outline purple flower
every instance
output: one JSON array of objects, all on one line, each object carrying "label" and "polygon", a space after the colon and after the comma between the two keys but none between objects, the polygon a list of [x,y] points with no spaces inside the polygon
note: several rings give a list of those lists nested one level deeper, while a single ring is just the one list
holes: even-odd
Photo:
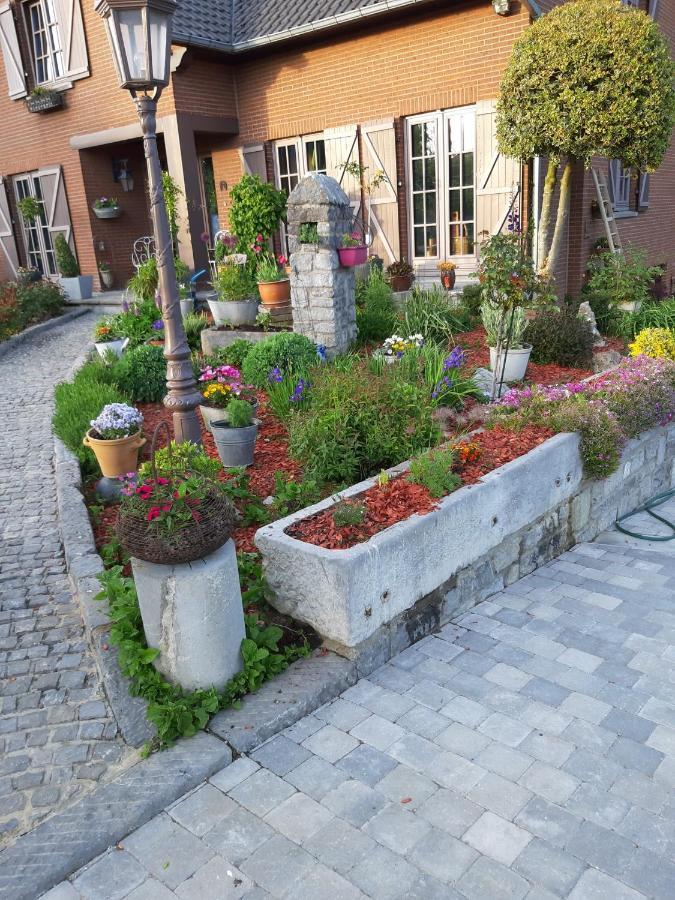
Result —
[{"label": "purple flower", "polygon": [[465,355],[464,351],[460,346],[456,346],[446,358],[443,363],[443,370],[446,371],[456,368],[460,368],[465,362]]},{"label": "purple flower", "polygon": [[152,323],[152,328],[157,331],[162,330],[164,329],[164,325],[163,320],[160,319],[156,320]]},{"label": "purple flower", "polygon": [[297,403],[301,402],[304,398],[304,393],[311,385],[303,379],[300,379],[296,385],[293,392],[292,396],[290,398],[290,403]]},{"label": "purple flower", "polygon": [[268,375],[268,381],[271,383],[281,383],[283,380],[283,375],[281,371],[278,367],[273,367],[275,368],[271,369]]},{"label": "purple flower", "polygon": [[128,301],[124,300],[122,304],[122,308],[125,313],[129,312],[129,305]]}]

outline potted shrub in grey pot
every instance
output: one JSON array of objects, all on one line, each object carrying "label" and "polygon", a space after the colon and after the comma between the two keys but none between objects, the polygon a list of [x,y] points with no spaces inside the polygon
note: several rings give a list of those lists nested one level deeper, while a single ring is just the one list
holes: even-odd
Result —
[{"label": "potted shrub in grey pot", "polygon": [[219,419],[210,422],[210,427],[221,462],[225,468],[246,467],[253,463],[255,442],[257,437],[258,423],[254,418],[252,405],[245,400],[235,398],[227,405],[227,420]]},{"label": "potted shrub in grey pot", "polygon": [[208,303],[216,326],[228,325],[232,326],[251,325],[255,323],[258,307],[257,284],[245,266],[229,262],[219,266],[217,275],[212,282],[216,293],[216,298],[209,297]]},{"label": "potted shrub in grey pot", "polygon": [[93,290],[93,276],[80,274],[79,266],[71,249],[63,234],[58,234],[55,241],[56,264],[60,275],[60,283],[69,300],[73,301],[91,298]]}]

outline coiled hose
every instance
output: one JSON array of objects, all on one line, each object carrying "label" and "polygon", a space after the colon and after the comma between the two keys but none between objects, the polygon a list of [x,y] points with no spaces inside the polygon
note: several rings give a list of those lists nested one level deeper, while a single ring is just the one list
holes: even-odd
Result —
[{"label": "coiled hose", "polygon": [[[631,512],[618,518],[615,524],[617,529],[622,533],[641,540],[648,540],[658,542],[666,542],[675,539],[675,523],[654,512],[653,509],[663,504],[668,500],[675,496],[675,488],[667,491],[660,493],[651,498]],[[646,512],[655,519],[670,529],[673,534],[665,535],[652,535],[635,532],[623,527],[621,523],[640,512]]]}]

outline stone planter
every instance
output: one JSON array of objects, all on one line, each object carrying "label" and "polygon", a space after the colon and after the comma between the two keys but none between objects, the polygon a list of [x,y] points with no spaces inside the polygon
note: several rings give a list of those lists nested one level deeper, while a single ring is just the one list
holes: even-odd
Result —
[{"label": "stone planter", "polygon": [[210,427],[221,462],[225,468],[246,467],[253,464],[255,442],[257,437],[258,423],[256,422],[249,426],[237,428],[231,427],[225,418],[212,420]]},{"label": "stone planter", "polygon": [[93,291],[93,276],[89,275],[81,275],[76,277],[60,277],[59,282],[69,300],[75,301],[91,299]]},{"label": "stone planter", "polygon": [[216,348],[229,346],[237,340],[243,339],[253,343],[256,343],[269,337],[269,333],[262,331],[251,331],[242,329],[234,330],[236,329],[219,330],[213,327],[203,329],[200,336],[202,352],[207,355],[213,352]]},{"label": "stone planter", "polygon": [[[501,379],[507,383],[521,381],[524,379],[532,348],[531,344],[525,344],[520,348],[510,348],[506,354],[506,364],[504,365],[504,354],[499,363],[499,369],[496,373],[498,379]],[[494,373],[497,363],[497,349],[490,346],[490,368]],[[502,365],[505,368],[502,377]]]},{"label": "stone planter", "polygon": [[147,644],[161,651],[152,664],[171,682],[187,691],[215,688],[220,691],[231,678],[244,667],[240,649],[245,632],[242,602],[234,544],[231,538],[219,549],[203,559],[180,565],[161,565],[132,558],[131,562]]},{"label": "stone planter", "polygon": [[102,440],[93,437],[91,428],[83,439],[83,444],[94,452],[103,476],[109,478],[115,478],[137,470],[138,462],[138,454],[141,447],[146,443],[146,439],[140,432],[121,438],[109,440]]},{"label": "stone planter", "polygon": [[93,207],[93,210],[96,217],[100,219],[114,219],[119,217],[121,210],[118,206],[114,207],[105,207],[101,208]]},{"label": "stone planter", "polygon": [[290,281],[287,277],[286,279],[269,282],[258,282],[258,289],[263,306],[271,310],[278,307],[287,307],[290,300]]},{"label": "stone planter", "polygon": [[107,354],[112,352],[116,357],[121,357],[129,342],[129,338],[115,340],[104,342],[97,342],[94,345],[99,355],[103,358],[105,358]]},{"label": "stone planter", "polygon": [[258,299],[251,299],[243,301],[222,301],[214,299],[209,299],[208,304],[216,326],[231,325],[254,325],[258,310]]},{"label": "stone planter", "polygon": [[340,264],[345,267],[354,267],[363,264],[367,262],[367,247],[365,245],[354,247],[342,247],[338,248],[338,253]]}]

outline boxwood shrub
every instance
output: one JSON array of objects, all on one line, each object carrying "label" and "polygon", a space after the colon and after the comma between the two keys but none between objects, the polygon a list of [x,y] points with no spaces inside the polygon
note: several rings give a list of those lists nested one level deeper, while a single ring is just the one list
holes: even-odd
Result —
[{"label": "boxwood shrub", "polygon": [[269,375],[272,369],[277,368],[283,373],[305,374],[312,365],[317,364],[317,349],[314,343],[305,336],[291,332],[282,332],[271,336],[254,345],[243,360],[242,373],[244,381],[262,389],[268,385]]}]

